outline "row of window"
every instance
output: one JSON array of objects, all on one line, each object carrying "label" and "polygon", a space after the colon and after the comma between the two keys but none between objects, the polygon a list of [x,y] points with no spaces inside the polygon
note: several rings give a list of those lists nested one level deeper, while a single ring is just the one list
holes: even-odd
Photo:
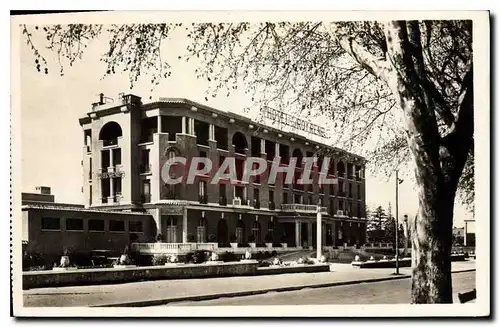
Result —
[{"label": "row of window", "polygon": [[[65,218],[43,217],[41,221],[41,230],[63,230],[61,229],[63,219],[65,222],[65,230],[70,231],[84,231],[84,226],[83,219],[79,218]],[[105,231],[105,221],[102,219],[88,219],[88,231]],[[109,220],[109,231],[116,232],[124,232],[126,220]],[[129,232],[136,232],[140,233],[143,232],[143,226],[142,221],[128,221],[128,228]]]}]

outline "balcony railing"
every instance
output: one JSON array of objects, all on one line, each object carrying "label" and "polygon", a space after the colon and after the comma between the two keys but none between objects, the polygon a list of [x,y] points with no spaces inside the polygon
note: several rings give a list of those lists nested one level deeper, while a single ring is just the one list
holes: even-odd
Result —
[{"label": "balcony railing", "polygon": [[254,200],[253,203],[253,207],[256,209],[260,209],[260,201],[258,200]]},{"label": "balcony railing", "polygon": [[[302,212],[305,213],[316,213],[317,211],[317,206],[315,205],[295,204],[282,204],[281,206],[281,210],[284,211]],[[320,207],[320,212],[323,214],[327,214],[327,208],[325,207]]]},{"label": "balcony railing", "polygon": [[218,247],[217,243],[159,243],[132,243],[132,249],[136,251],[141,254],[184,254],[198,250],[215,252]]},{"label": "balcony railing", "polygon": [[224,206],[228,205],[227,204],[227,198],[225,197],[219,197],[219,205]]},{"label": "balcony railing", "polygon": [[270,201],[269,204],[269,210],[275,210],[276,208],[276,206],[274,202],[272,201]]},{"label": "balcony railing", "polygon": [[208,199],[207,195],[199,195],[199,203],[203,204],[207,204],[208,203]]}]

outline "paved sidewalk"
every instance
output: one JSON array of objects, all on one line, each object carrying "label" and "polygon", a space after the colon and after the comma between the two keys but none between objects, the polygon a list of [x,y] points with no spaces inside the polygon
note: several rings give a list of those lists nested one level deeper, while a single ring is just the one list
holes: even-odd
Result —
[{"label": "paved sidewalk", "polygon": [[[323,287],[410,277],[410,268],[401,268],[400,272],[404,275],[393,276],[394,269],[359,269],[343,264],[332,264],[330,269],[334,272],[288,274],[278,275],[238,277],[152,281],[110,285],[99,285],[33,289],[24,291],[23,296],[25,306],[143,306],[159,305],[174,302],[185,301],[204,300],[227,296],[238,296],[260,294],[273,291],[290,291],[305,288]],[[452,262],[452,271],[457,272],[475,270],[475,261]]]}]

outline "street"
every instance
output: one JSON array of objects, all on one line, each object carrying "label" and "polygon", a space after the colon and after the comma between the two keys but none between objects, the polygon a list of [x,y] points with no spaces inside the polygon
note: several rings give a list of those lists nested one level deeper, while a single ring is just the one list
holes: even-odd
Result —
[{"label": "street", "polygon": [[[280,292],[275,292],[259,295],[229,298],[222,298],[214,300],[191,302],[175,302],[167,305],[185,306],[240,305],[296,305],[319,304],[385,304],[410,303],[410,295],[411,279],[397,280],[357,284],[314,289],[306,288],[298,291]],[[469,291],[475,288],[475,271],[453,274],[453,287],[454,301],[458,302],[457,294]]]}]

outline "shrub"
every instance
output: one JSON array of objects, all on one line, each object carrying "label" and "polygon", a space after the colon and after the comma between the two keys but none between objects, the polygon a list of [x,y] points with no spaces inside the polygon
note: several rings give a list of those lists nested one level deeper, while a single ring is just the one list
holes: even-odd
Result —
[{"label": "shrub", "polygon": [[278,251],[274,250],[271,252],[271,256],[273,257],[277,256],[277,252]]},{"label": "shrub", "polygon": [[22,263],[22,267],[23,271],[31,270],[35,268],[43,268],[41,269],[36,269],[41,271],[46,264],[44,255],[42,253],[29,251],[25,251],[23,252]]},{"label": "shrub", "polygon": [[152,264],[156,266],[159,265],[166,265],[164,264],[170,262],[169,260],[169,256],[168,256],[164,254],[156,254],[158,255],[153,255],[152,262]]},{"label": "shrub", "polygon": [[193,263],[202,263],[206,261],[207,261],[207,256],[205,251],[195,251],[193,254]]},{"label": "shrub", "polygon": [[223,253],[219,255],[219,260],[226,262],[230,262],[239,261],[240,257],[241,256],[234,254],[236,253],[226,251],[226,252]]}]

